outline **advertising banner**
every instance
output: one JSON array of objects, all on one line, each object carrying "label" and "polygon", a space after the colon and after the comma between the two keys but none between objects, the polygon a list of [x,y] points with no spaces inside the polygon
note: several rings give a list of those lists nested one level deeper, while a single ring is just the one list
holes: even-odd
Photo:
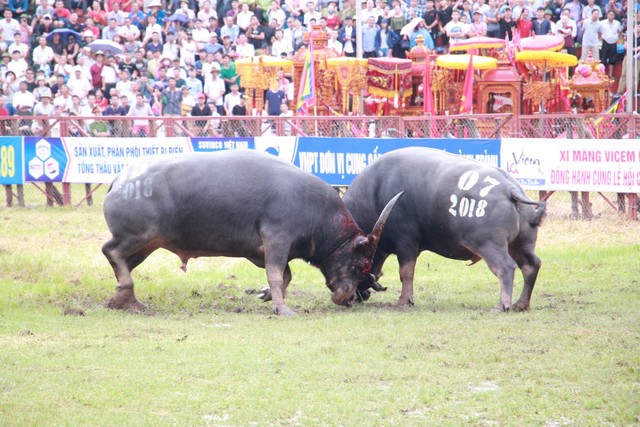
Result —
[{"label": "advertising banner", "polygon": [[22,137],[0,137],[0,184],[4,185],[13,184],[21,184],[24,182],[24,178]]},{"label": "advertising banner", "polygon": [[501,157],[501,167],[517,179],[527,189],[618,192],[623,193],[640,191],[640,147],[637,140],[559,140],[537,139],[508,139],[502,139]]},{"label": "advertising banner", "polygon": [[145,160],[151,160],[192,151],[192,147],[188,138],[91,138],[75,137],[61,138],[25,137],[25,149],[26,181],[80,183],[111,183],[116,175],[129,164]]},{"label": "advertising banner", "polygon": [[333,186],[347,186],[368,165],[381,155],[394,150],[411,146],[429,147],[471,158],[497,167],[499,166],[500,140],[484,139],[425,139],[413,138],[409,139],[341,138],[300,137],[298,141],[294,163],[298,167],[319,177]]}]

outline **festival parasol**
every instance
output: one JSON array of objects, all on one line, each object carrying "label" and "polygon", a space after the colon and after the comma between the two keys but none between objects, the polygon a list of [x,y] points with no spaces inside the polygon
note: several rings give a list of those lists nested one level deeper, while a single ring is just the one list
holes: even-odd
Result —
[{"label": "festival parasol", "polygon": [[515,56],[516,60],[520,62],[524,62],[530,64],[541,65],[546,72],[546,68],[562,68],[577,65],[577,57],[570,54],[544,50],[531,50],[527,51],[517,52]]},{"label": "festival parasol", "polygon": [[[442,68],[460,70],[467,70],[469,65],[470,55],[466,54],[461,55],[457,54],[455,55],[440,55],[436,57],[436,65]],[[493,58],[476,55],[474,55],[473,62],[473,68],[477,70],[485,70],[497,68],[497,59]]]},{"label": "festival parasol", "polygon": [[[515,56],[516,61],[542,66],[543,84],[547,86],[547,68],[562,68],[570,66],[575,66],[577,63],[577,59],[574,55],[546,50],[533,50],[531,51],[527,51],[517,52]],[[545,100],[543,96],[541,104],[541,112],[544,108]]]},{"label": "festival parasol", "polygon": [[563,48],[565,42],[563,36],[549,35],[540,35],[542,36],[537,36],[522,38],[520,41],[520,49],[527,51],[537,50],[548,51],[558,51]]},{"label": "festival parasol", "polygon": [[259,55],[261,56],[248,57],[242,58],[235,61],[236,67],[256,66],[260,66],[264,68],[271,67],[287,67],[289,68],[293,66],[293,61],[289,59],[282,58],[278,58],[273,56],[265,55]]},{"label": "festival parasol", "polygon": [[497,49],[504,48],[505,44],[505,40],[503,39],[483,36],[475,36],[467,39],[461,40],[451,44],[449,50],[450,52],[459,51],[467,51],[473,49]]},{"label": "festival parasol", "polygon": [[81,43],[81,34],[73,30],[66,28],[58,28],[47,34],[46,39],[47,41],[51,41],[53,38],[54,34],[58,34],[62,40],[66,41],[68,39],[69,35],[73,35],[75,39],[78,43]]}]

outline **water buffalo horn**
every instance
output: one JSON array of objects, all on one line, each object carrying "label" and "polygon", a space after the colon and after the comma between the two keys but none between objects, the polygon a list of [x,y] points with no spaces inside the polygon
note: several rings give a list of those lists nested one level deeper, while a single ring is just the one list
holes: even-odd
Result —
[{"label": "water buffalo horn", "polygon": [[368,255],[372,259],[377,247],[382,232],[385,224],[393,208],[398,200],[405,192],[404,189],[391,199],[387,204],[380,215],[371,233],[368,237],[369,242]]}]

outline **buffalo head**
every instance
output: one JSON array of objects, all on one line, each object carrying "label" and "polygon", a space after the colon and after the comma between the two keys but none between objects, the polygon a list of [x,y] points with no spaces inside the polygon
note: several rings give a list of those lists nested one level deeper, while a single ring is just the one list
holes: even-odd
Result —
[{"label": "buffalo head", "polygon": [[363,296],[357,296],[361,289],[367,292],[370,287],[379,290],[384,290],[375,280],[371,272],[372,261],[385,224],[395,204],[404,193],[403,190],[389,201],[380,215],[370,235],[361,234],[345,242],[331,254],[321,268],[325,276],[327,287],[333,292],[332,301],[336,304],[350,307]]}]

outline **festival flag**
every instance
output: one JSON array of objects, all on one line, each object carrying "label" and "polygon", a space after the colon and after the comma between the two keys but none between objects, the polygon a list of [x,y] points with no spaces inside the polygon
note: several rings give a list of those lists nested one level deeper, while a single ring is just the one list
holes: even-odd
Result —
[{"label": "festival flag", "polygon": [[467,113],[471,113],[473,105],[473,76],[474,72],[473,65],[473,54],[470,54],[469,65],[465,77],[461,100],[461,104],[459,113],[462,114]]},{"label": "festival flag", "polygon": [[431,89],[431,65],[430,54],[428,50],[427,51],[425,61],[425,71],[423,81],[423,114],[428,115],[435,116],[435,110],[432,90]]},{"label": "festival flag", "polygon": [[317,105],[317,99],[315,85],[315,74],[313,56],[313,42],[311,38],[309,40],[309,47],[306,54],[304,66],[301,76],[296,109],[298,115],[309,115],[309,108]]}]

